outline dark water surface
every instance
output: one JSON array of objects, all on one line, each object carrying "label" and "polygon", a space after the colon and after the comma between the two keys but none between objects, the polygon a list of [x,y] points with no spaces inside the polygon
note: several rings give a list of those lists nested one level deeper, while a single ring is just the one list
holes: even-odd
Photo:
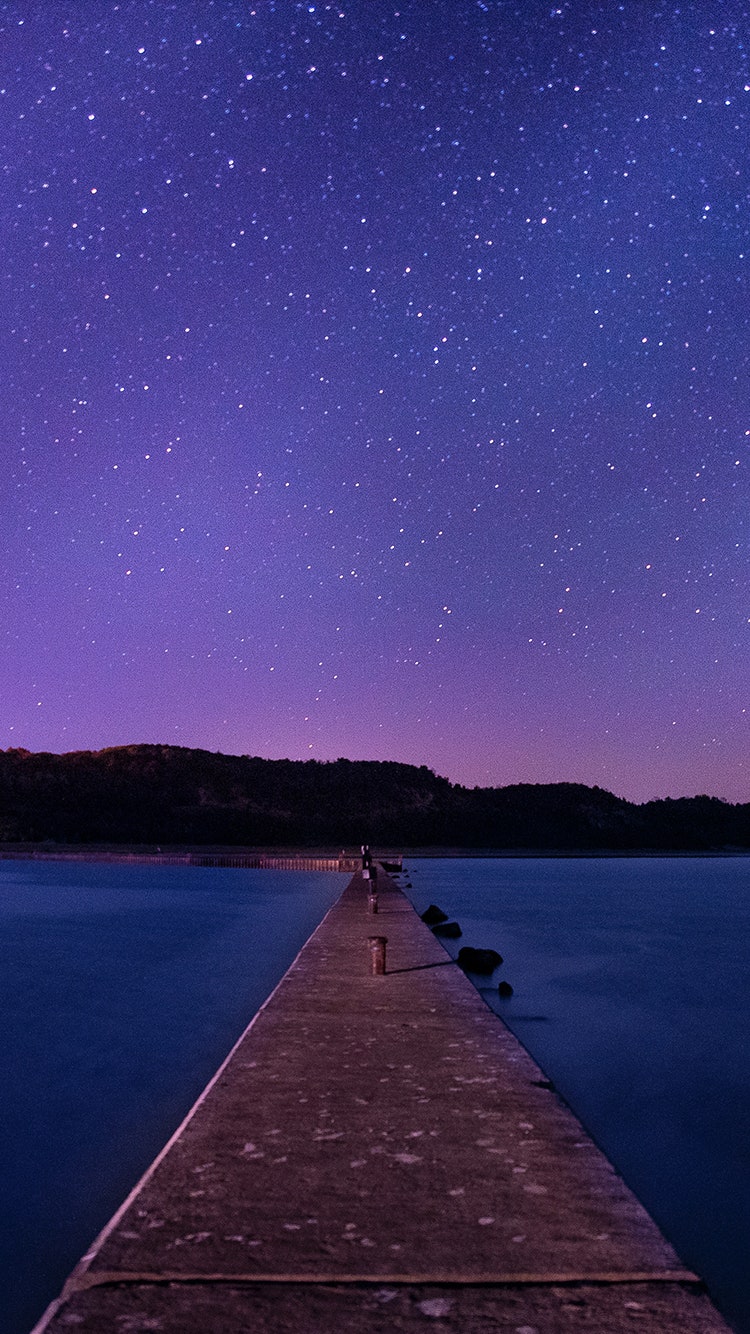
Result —
[{"label": "dark water surface", "polygon": [[343,875],[298,872],[0,861],[0,1329],[3,1334],[25,1334],[57,1291],[72,1267],[169,1137],[347,881]]},{"label": "dark water surface", "polygon": [[[433,901],[462,924],[463,939],[447,943],[454,956],[461,944],[495,947],[505,958],[490,987],[477,979],[483,994],[533,1055],[679,1251],[684,1262],[706,1278],[715,1301],[742,1334],[750,1334],[750,864],[749,858],[409,860],[413,875],[411,897],[420,912]],[[512,999],[499,1000],[496,983],[503,977],[515,987]]]}]

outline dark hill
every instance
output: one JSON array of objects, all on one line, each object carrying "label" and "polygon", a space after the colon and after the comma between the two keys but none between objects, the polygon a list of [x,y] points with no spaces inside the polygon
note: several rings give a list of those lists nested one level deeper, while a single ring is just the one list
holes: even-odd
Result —
[{"label": "dark hill", "polygon": [[566,783],[467,789],[449,782],[426,768],[392,762],[268,760],[160,745],[135,745],[94,752],[82,751],[60,755],[13,750],[0,752],[0,837],[2,841],[319,846],[371,844],[508,849],[701,850],[750,847],[750,805],[733,805],[708,797],[655,801],[638,807],[597,787]]}]

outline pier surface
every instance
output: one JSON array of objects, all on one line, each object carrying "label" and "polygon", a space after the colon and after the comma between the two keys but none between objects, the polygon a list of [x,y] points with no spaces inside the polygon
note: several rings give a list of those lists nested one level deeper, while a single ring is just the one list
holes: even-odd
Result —
[{"label": "pier surface", "polygon": [[[33,1334],[146,1334],[288,1334],[336,1331],[465,1331],[471,1334],[607,1334],[636,1329],[653,1334],[719,1334],[728,1328],[657,1228],[515,1038],[485,1004],[391,880],[379,873],[379,915],[367,914],[367,884],[356,874],[168,1145],[80,1264]],[[367,936],[388,937],[386,976],[370,976]]]}]

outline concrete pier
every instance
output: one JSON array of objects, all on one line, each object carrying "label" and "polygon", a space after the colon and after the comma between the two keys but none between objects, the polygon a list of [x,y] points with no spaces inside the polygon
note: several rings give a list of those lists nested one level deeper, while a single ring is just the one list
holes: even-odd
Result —
[{"label": "concrete pier", "polygon": [[[33,1334],[138,1334],[156,1330],[169,1334],[322,1334],[331,1331],[464,1331],[468,1334],[613,1334],[637,1328],[650,1334],[719,1334],[728,1328],[657,1228],[515,1038],[488,1008],[391,880],[378,874],[378,917],[368,914],[368,883],[357,873],[241,1039],[179,1130],[79,1265]],[[374,923],[387,942],[386,973],[372,975],[368,945]]]}]

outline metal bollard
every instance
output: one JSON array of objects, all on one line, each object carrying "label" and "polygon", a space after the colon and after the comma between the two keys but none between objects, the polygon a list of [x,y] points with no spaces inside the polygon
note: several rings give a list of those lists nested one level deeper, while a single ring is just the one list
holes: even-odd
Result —
[{"label": "metal bollard", "polygon": [[387,938],[382,936],[371,936],[367,938],[371,959],[371,974],[374,976],[384,975],[386,971],[386,950]]},{"label": "metal bollard", "polygon": [[368,893],[368,910],[370,914],[377,914],[378,910],[378,896],[376,892],[372,891]]}]

